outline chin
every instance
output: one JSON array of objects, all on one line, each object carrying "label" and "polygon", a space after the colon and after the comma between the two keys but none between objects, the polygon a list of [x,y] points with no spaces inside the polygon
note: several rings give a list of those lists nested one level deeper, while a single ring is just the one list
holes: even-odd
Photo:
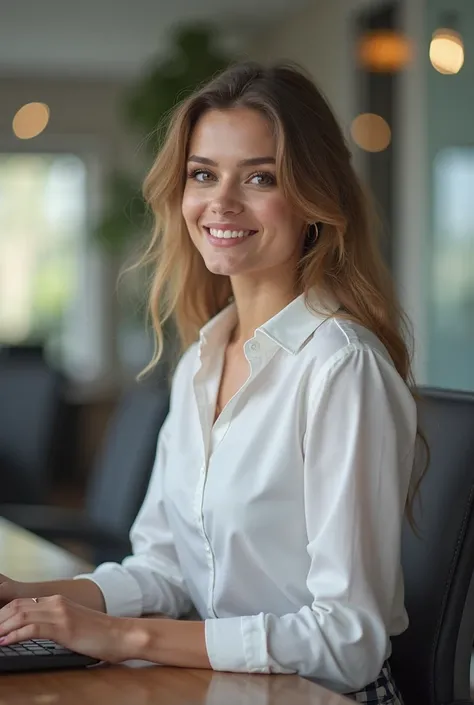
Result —
[{"label": "chin", "polygon": [[222,263],[215,263],[205,262],[207,269],[212,273],[217,275],[226,276],[234,276],[242,273],[242,269],[235,267],[229,266]]},{"label": "chin", "polygon": [[242,262],[232,261],[234,258],[222,256],[217,257],[210,255],[212,256],[203,256],[204,263],[207,269],[214,274],[224,276],[234,276],[243,273],[245,269],[242,265]]}]

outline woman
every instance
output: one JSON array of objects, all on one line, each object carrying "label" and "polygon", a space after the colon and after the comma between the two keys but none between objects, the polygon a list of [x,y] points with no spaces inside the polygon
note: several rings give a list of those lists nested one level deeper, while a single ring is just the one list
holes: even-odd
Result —
[{"label": "woman", "polygon": [[[105,564],[76,580],[21,585],[3,578],[2,600],[14,600],[0,611],[0,631],[5,643],[41,636],[54,639],[75,650],[109,661],[138,658],[170,665],[258,673],[299,673],[364,702],[400,703],[388,664],[391,637],[407,628],[400,557],[401,525],[409,494],[417,428],[416,407],[408,387],[410,358],[400,332],[402,318],[373,237],[366,203],[340,129],[322,95],[300,70],[284,65],[269,69],[247,63],[232,67],[187,100],[175,111],[164,146],[145,182],[145,194],[158,220],[149,254],[157,259],[150,308],[158,338],[157,359],[162,355],[162,322],[173,315],[185,349],[173,379],[170,413],[160,433],[156,461],[147,496],[132,529],[133,554],[120,564]],[[203,621],[177,621],[194,606]],[[157,612],[173,619],[136,619]]]}]

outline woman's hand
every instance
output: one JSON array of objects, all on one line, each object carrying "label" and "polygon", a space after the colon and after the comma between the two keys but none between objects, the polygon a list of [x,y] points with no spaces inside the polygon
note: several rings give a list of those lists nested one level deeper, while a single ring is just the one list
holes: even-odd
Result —
[{"label": "woman's hand", "polygon": [[113,617],[82,606],[60,595],[50,597],[14,599],[0,610],[0,647],[30,639],[50,639],[67,648],[96,659],[115,663],[132,658],[135,650],[135,642],[139,637],[139,630],[135,627],[137,620]]},{"label": "woman's hand", "polygon": [[88,608],[102,612],[106,612],[105,600],[101,590],[94,582],[86,578],[77,580],[72,579],[34,582],[25,582],[15,581],[0,573],[0,608],[14,599],[40,597],[48,597],[61,594],[73,601]]},{"label": "woman's hand", "polygon": [[18,597],[19,597],[19,583],[10,579],[6,576],[0,573],[0,606],[5,604]]}]

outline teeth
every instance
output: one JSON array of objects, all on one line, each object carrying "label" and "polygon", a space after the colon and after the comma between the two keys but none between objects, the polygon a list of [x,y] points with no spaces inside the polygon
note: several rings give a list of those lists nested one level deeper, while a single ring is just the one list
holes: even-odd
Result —
[{"label": "teeth", "polygon": [[226,230],[224,231],[219,229],[209,228],[210,232],[212,236],[217,238],[224,239],[238,238],[242,238],[249,235],[252,231],[248,230],[242,231],[234,231]]}]

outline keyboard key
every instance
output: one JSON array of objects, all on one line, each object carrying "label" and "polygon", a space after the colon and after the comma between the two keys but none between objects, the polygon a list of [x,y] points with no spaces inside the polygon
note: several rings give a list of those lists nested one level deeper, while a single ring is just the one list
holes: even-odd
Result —
[{"label": "keyboard key", "polygon": [[0,673],[28,671],[39,669],[60,668],[64,667],[68,668],[85,667],[98,662],[95,660],[72,651],[49,639],[37,639],[35,640],[25,640],[9,646],[0,646]]}]

